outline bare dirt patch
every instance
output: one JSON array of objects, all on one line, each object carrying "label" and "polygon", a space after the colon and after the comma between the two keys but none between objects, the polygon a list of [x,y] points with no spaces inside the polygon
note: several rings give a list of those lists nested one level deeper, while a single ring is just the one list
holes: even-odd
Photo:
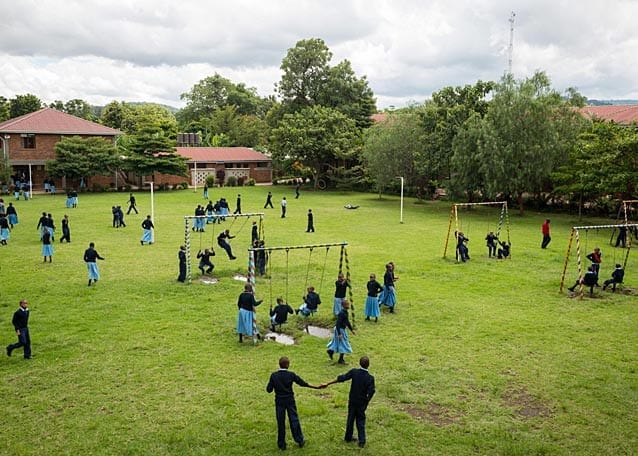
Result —
[{"label": "bare dirt patch", "polygon": [[456,424],[463,415],[460,413],[442,405],[434,403],[429,403],[420,408],[411,406],[404,409],[412,418],[421,421],[421,420],[430,422],[440,427]]},{"label": "bare dirt patch", "polygon": [[553,416],[553,411],[550,406],[544,403],[529,393],[525,387],[515,387],[507,390],[502,398],[505,405],[514,409],[517,415],[525,419],[529,419],[538,417],[547,418]]}]

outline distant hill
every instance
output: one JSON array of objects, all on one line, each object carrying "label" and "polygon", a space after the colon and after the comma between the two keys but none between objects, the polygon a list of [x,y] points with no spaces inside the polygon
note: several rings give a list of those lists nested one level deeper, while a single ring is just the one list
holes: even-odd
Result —
[{"label": "distant hill", "polygon": [[638,105],[638,100],[631,99],[611,100],[604,100],[588,99],[587,102],[588,105],[598,106],[613,105]]}]

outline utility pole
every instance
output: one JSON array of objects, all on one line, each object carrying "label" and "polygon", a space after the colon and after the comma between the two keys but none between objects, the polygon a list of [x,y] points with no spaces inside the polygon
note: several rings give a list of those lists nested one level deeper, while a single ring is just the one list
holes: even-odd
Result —
[{"label": "utility pole", "polygon": [[510,27],[510,34],[508,52],[508,74],[512,75],[512,71],[513,49],[514,26],[515,15],[512,11],[509,19]]}]

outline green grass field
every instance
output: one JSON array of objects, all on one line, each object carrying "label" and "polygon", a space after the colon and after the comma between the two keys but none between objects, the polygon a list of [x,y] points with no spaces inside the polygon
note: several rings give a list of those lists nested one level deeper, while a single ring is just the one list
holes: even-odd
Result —
[{"label": "green grass field", "polygon": [[[368,409],[368,444],[364,450],[343,441],[349,384],[337,384],[320,391],[296,387],[297,403],[307,445],[299,450],[288,433],[289,454],[326,455],[358,452],[372,455],[567,454],[600,455],[638,454],[638,324],[635,253],[629,256],[624,290],[614,294],[597,289],[595,298],[577,299],[558,292],[571,225],[608,223],[609,219],[579,221],[567,215],[552,215],[552,242],[547,250],[540,250],[540,226],[547,214],[510,214],[513,259],[502,261],[487,258],[484,236],[497,227],[498,209],[482,207],[462,214],[461,228],[470,239],[470,263],[456,264],[450,249],[446,260],[442,257],[451,203],[444,202],[418,204],[406,198],[403,224],[399,223],[399,198],[368,194],[306,191],[295,201],[292,187],[242,187],[243,212],[262,211],[266,191],[273,190],[275,209],[267,209],[264,224],[267,246],[346,242],[352,275],[357,334],[351,337],[354,353],[346,358],[353,368],[361,355],[368,354],[378,390]],[[7,246],[0,247],[0,335],[4,345],[16,341],[10,318],[23,296],[30,300],[33,360],[23,360],[20,349],[0,363],[1,424],[0,455],[140,454],[209,455],[278,454],[273,399],[264,389],[280,355],[291,357],[291,369],[311,384],[330,380],[346,370],[330,361],[325,352],[326,340],[304,334],[300,319],[294,315],[284,330],[296,339],[296,344],[238,342],[235,332],[237,297],[244,285],[231,276],[246,272],[251,225],[239,218],[230,229],[239,236],[231,242],[238,260],[231,262],[218,247],[215,259],[217,284],[202,284],[193,258],[194,282],[188,286],[177,282],[177,250],[184,241],[184,215],[192,215],[196,205],[204,202],[200,192],[189,190],[155,193],[155,245],[140,246],[141,222],[150,209],[150,193],[136,193],[140,215],[126,217],[127,228],[111,228],[111,205],[126,205],[128,193],[81,194],[78,209],[65,209],[65,196],[36,195],[34,200],[14,202],[20,219]],[[337,248],[289,252],[272,254],[272,281],[258,278],[256,295],[267,300],[257,311],[262,333],[267,331],[268,301],[281,294],[296,309],[308,283],[318,288],[324,300],[315,323],[331,327],[331,300],[339,262]],[[397,314],[383,314],[378,323],[362,321],[366,281],[371,271],[381,278],[388,260],[397,263]],[[43,263],[36,224],[41,211],[52,212],[58,228],[65,212],[70,216],[72,243],[60,245],[56,240],[53,264]],[[624,251],[609,246],[610,231],[600,230],[582,239],[584,250],[599,244],[603,251],[602,278],[608,278]],[[91,240],[106,260],[99,263],[102,279],[89,288],[82,255]],[[219,228],[208,225],[206,233],[192,235],[193,250],[211,245]],[[233,210],[238,188],[211,189],[210,198],[227,197]],[[305,233],[307,208],[314,209],[316,233]],[[278,203],[285,194],[288,198],[288,218],[280,219]],[[566,279],[570,286],[576,277],[576,263],[571,261]],[[345,203],[360,204],[359,210],[344,210]]]}]

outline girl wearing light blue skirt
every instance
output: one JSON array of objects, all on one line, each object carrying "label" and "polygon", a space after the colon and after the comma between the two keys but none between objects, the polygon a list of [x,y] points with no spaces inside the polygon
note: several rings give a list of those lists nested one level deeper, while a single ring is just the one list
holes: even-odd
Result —
[{"label": "girl wearing light blue skirt", "polygon": [[333,333],[333,338],[327,346],[327,352],[331,360],[335,352],[340,354],[338,362],[340,364],[345,364],[344,355],[352,353],[352,348],[349,342],[348,336],[346,328],[349,328],[354,336],[355,332],[348,318],[348,310],[350,306],[349,301],[345,300],[341,302],[342,309],[337,318]]},{"label": "girl wearing light blue skirt", "polygon": [[339,273],[337,281],[335,283],[335,291],[333,305],[333,312],[335,316],[339,315],[342,308],[342,303],[346,297],[346,293],[347,289],[350,285],[342,273]]},{"label": "girl wearing light blue skirt", "polygon": [[47,257],[49,258],[49,262],[52,262],[53,248],[52,244],[51,243],[51,236],[49,232],[45,231],[42,237],[42,244],[43,242],[42,250],[43,262],[46,262]]},{"label": "girl wearing light blue skirt", "polygon": [[250,284],[246,284],[244,287],[244,291],[239,296],[237,305],[239,310],[237,321],[237,332],[239,336],[239,342],[243,342],[243,335],[259,339],[261,338],[256,324],[255,311],[256,307],[261,304],[262,300],[258,301],[255,298]]},{"label": "girl wearing light blue skirt", "polygon": [[375,322],[377,322],[380,315],[380,311],[378,293],[383,291],[383,288],[378,281],[376,281],[376,274],[370,274],[370,279],[367,285],[367,295],[364,314],[365,314],[365,319],[369,321],[371,318],[375,318]]},{"label": "girl wearing light blue skirt", "polygon": [[6,214],[7,218],[10,228],[12,228],[19,223],[17,213],[14,206],[12,202],[9,202],[9,203],[6,209]]},{"label": "girl wearing light blue skirt", "polygon": [[146,219],[143,221],[141,225],[143,229],[143,235],[141,241],[140,241],[143,246],[145,242],[149,244],[153,244],[153,231],[154,225],[149,214]]},{"label": "girl wearing light blue skirt", "polygon": [[394,282],[399,279],[394,277],[394,267],[393,263],[388,263],[386,266],[386,271],[384,275],[384,283],[383,290],[379,296],[379,304],[384,305],[390,308],[390,313],[394,313],[394,308],[397,302],[396,293],[394,286]]}]

